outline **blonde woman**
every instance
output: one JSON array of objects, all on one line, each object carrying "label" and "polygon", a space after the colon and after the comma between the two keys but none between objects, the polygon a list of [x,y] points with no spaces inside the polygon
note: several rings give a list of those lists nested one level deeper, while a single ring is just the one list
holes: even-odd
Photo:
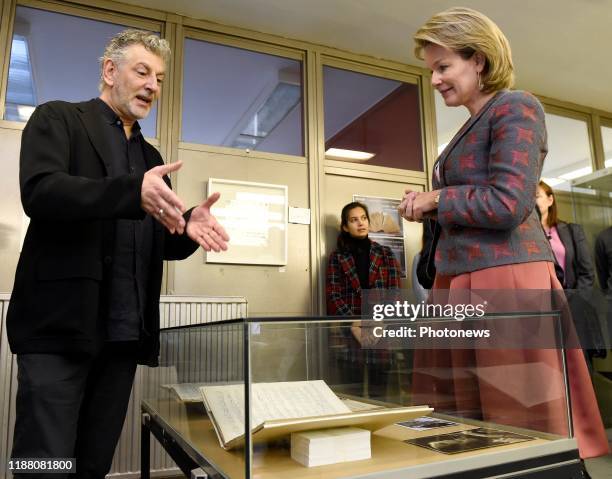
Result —
[{"label": "blonde woman", "polygon": [[[510,90],[514,80],[511,50],[507,39],[495,23],[483,14],[467,8],[452,8],[431,17],[414,35],[416,56],[423,59],[432,73],[431,82],[447,106],[467,108],[471,116],[441,154],[434,166],[431,192],[406,191],[400,210],[408,221],[420,221],[426,216],[436,216],[441,230],[435,252],[436,276],[432,290],[528,290],[563,289],[556,277],[551,249],[541,227],[535,208],[535,195],[547,147],[543,107],[535,97],[527,92]],[[509,396],[478,379],[478,374],[469,374],[448,384],[437,384],[437,380],[416,374],[415,385],[422,399],[440,397],[439,392],[444,390],[457,401],[450,408],[479,411],[483,419],[565,434],[568,430],[562,419],[564,403],[561,398],[529,408],[516,399],[537,385],[526,371],[523,381],[518,381],[526,390],[512,392]],[[608,445],[584,358],[579,350],[568,350],[568,361],[574,429],[582,457],[593,457],[608,453]],[[468,351],[447,351],[446,366],[473,372],[482,367],[500,366],[499,371],[509,364],[543,363],[557,369],[561,367],[558,353],[549,350],[510,351],[472,350]],[[443,351],[437,351],[428,359],[418,353],[414,364],[435,360],[438,365],[444,364]]]}]

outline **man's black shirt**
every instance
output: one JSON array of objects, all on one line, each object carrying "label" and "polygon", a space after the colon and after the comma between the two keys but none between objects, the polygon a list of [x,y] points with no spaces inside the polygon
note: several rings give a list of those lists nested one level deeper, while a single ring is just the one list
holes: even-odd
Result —
[{"label": "man's black shirt", "polygon": [[[116,221],[115,241],[112,268],[111,284],[109,290],[109,314],[107,320],[107,339],[113,341],[138,340],[143,332],[143,309],[146,302],[146,295],[151,257],[153,232],[153,218],[147,214],[143,220],[120,219]],[[104,101],[97,99],[96,104],[104,119],[105,129],[104,134],[112,153],[112,171],[108,172],[111,177],[130,174],[144,174],[146,167],[143,150],[143,139],[138,122],[134,122],[130,139],[126,137],[122,121],[117,115]]]}]

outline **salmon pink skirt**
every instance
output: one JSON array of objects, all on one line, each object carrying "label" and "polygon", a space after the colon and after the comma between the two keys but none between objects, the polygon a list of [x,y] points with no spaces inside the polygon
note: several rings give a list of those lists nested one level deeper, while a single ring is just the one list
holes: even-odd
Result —
[{"label": "salmon pink skirt", "polygon": [[[491,422],[567,436],[569,432],[565,386],[562,373],[563,361],[561,351],[553,349],[455,349],[451,350],[415,350],[412,391],[414,403],[428,404],[438,411],[459,414]],[[562,290],[551,262],[533,262],[499,266],[454,276],[436,275],[432,293],[437,304],[442,301],[436,294],[452,295],[454,290],[517,290],[526,289],[549,290]],[[578,349],[566,349],[566,357],[573,430],[582,458],[598,457],[609,452],[607,439],[583,353]]]}]

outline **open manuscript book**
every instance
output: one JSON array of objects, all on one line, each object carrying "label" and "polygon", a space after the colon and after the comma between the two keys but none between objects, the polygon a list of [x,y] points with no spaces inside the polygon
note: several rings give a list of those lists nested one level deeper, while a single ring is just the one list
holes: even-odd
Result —
[{"label": "open manuscript book", "polygon": [[[253,442],[260,442],[288,435],[293,432],[348,426],[355,426],[374,431],[399,421],[404,421],[429,414],[434,410],[426,406],[386,408],[381,407],[353,410],[334,393],[323,380],[311,381],[257,383],[252,385],[251,394],[251,421]],[[221,446],[225,449],[231,449],[243,444],[245,431],[244,384],[227,385],[199,387],[206,409],[218,436]]]}]

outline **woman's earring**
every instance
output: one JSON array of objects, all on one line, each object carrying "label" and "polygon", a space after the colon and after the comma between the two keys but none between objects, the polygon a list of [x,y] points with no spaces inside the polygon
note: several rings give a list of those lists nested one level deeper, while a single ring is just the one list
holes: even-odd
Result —
[{"label": "woman's earring", "polygon": [[478,87],[480,91],[482,91],[484,87],[484,84],[482,83],[481,74],[480,72],[477,72],[478,83]]}]

